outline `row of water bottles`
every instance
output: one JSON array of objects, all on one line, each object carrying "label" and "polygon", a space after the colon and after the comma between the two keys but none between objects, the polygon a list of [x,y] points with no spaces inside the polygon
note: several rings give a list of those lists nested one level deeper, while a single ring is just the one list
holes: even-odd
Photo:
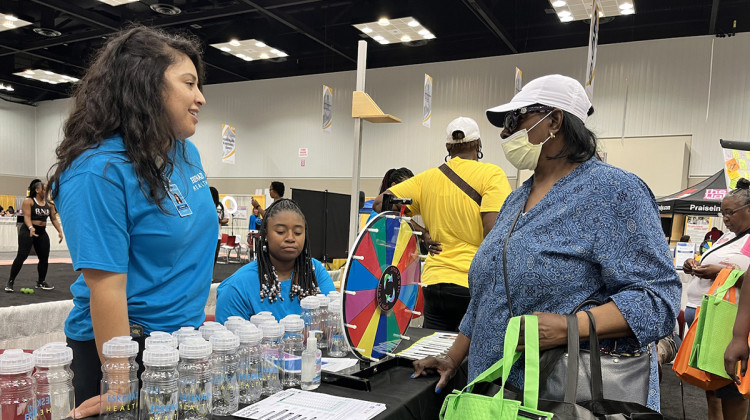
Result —
[{"label": "row of water bottles", "polygon": [[321,294],[314,296],[309,296],[304,298],[299,302],[302,308],[302,312],[301,316],[304,322],[304,330],[303,337],[308,337],[310,333],[314,333],[317,343],[317,347],[323,349],[328,349],[328,357],[344,357],[348,352],[348,345],[344,336],[341,320],[341,295],[335,291],[326,296]]},{"label": "row of water bottles", "polygon": [[70,366],[73,357],[71,349],[62,342],[53,342],[45,345],[32,353],[26,353],[19,349],[7,349],[0,357],[0,420],[56,420],[66,418],[74,406],[74,394],[72,382],[73,375]]}]

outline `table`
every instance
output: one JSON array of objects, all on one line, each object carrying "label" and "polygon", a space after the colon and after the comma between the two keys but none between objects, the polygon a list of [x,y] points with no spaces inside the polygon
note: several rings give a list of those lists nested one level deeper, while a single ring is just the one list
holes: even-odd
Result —
[{"label": "table", "polygon": [[[374,418],[380,420],[387,419],[391,420],[412,419],[437,419],[444,398],[450,393],[453,388],[461,388],[466,385],[468,370],[465,361],[454,378],[449,383],[438,395],[434,391],[439,378],[437,374],[411,379],[413,368],[405,366],[397,366],[378,373],[370,378],[371,392],[357,390],[327,383],[322,383],[320,387],[314,391],[336,396],[351,398],[386,404],[387,410]],[[435,332],[435,330],[420,328],[409,328],[407,333],[413,341],[402,341],[394,352],[396,353],[406,348],[419,339]],[[234,418],[229,416],[224,417],[214,416],[214,419],[230,420]],[[241,408],[247,405],[240,405]]]},{"label": "table", "polygon": [[[0,252],[16,252],[18,248],[18,225],[16,222],[16,217],[0,217]],[[64,251],[68,250],[67,244],[64,239],[62,243],[58,243],[59,239],[58,234],[51,222],[48,221],[46,231],[50,239],[50,251]]]}]

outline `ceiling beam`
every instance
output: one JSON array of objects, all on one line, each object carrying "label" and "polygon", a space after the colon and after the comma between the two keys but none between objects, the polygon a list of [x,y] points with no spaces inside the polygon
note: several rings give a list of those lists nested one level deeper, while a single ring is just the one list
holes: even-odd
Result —
[{"label": "ceiling beam", "polygon": [[114,30],[118,30],[120,26],[119,23],[104,17],[100,14],[91,12],[85,9],[76,6],[70,2],[62,2],[55,0],[30,0],[33,2],[65,14],[69,15],[93,25]]},{"label": "ceiling beam", "polygon": [[463,2],[487,28],[507,46],[514,54],[518,52],[513,44],[506,35],[502,27],[487,9],[487,7],[479,0],[463,0]]},{"label": "ceiling beam", "polygon": [[716,22],[718,13],[719,4],[719,0],[713,0],[711,12],[709,30],[708,34],[713,36],[716,32],[715,31]]},{"label": "ceiling beam", "polygon": [[308,27],[304,24],[289,16],[283,16],[259,5],[256,2],[248,0],[240,0],[244,3],[255,8],[258,12],[267,16],[273,19],[299,33],[339,55],[345,58],[352,63],[357,63],[356,59],[341,51],[324,41],[322,36],[318,34],[312,29]]}]

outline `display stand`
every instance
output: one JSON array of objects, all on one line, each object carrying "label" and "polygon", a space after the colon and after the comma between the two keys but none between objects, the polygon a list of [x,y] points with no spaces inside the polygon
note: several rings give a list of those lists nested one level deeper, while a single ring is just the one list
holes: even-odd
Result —
[{"label": "display stand", "polygon": [[353,153],[352,188],[350,213],[349,248],[353,245],[359,229],[359,212],[358,201],[360,186],[361,148],[362,142],[362,120],[377,123],[401,123],[400,119],[389,114],[384,114],[377,105],[365,92],[365,79],[367,48],[367,41],[361,40],[358,45],[356,88],[353,93],[352,112],[354,123],[355,139]]}]

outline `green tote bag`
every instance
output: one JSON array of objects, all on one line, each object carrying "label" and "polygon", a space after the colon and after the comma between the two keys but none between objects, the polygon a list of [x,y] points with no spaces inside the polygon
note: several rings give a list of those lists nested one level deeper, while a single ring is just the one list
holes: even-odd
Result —
[{"label": "green tote bag", "polygon": [[[516,351],[520,333],[520,325],[521,317],[514,317],[510,319],[506,332],[504,346],[503,358],[482,373],[461,391],[454,390],[444,401],[440,415],[440,420],[487,419],[510,420],[549,420],[553,417],[552,413],[537,410],[539,385],[539,357],[538,320],[536,316],[526,315],[524,332],[525,354],[525,383],[523,395],[523,402],[503,398],[503,391],[512,366],[520,357],[522,353]],[[500,391],[493,397],[475,394],[471,392],[475,384],[483,382],[491,382],[502,376],[502,386]]]},{"label": "green tote bag", "polygon": [[729,379],[724,366],[724,353],[732,338],[732,330],[738,309],[734,299],[725,300],[725,296],[735,284],[744,271],[740,270],[734,270],[720,287],[712,295],[704,294],[701,304],[693,347],[689,361],[689,366]]}]

